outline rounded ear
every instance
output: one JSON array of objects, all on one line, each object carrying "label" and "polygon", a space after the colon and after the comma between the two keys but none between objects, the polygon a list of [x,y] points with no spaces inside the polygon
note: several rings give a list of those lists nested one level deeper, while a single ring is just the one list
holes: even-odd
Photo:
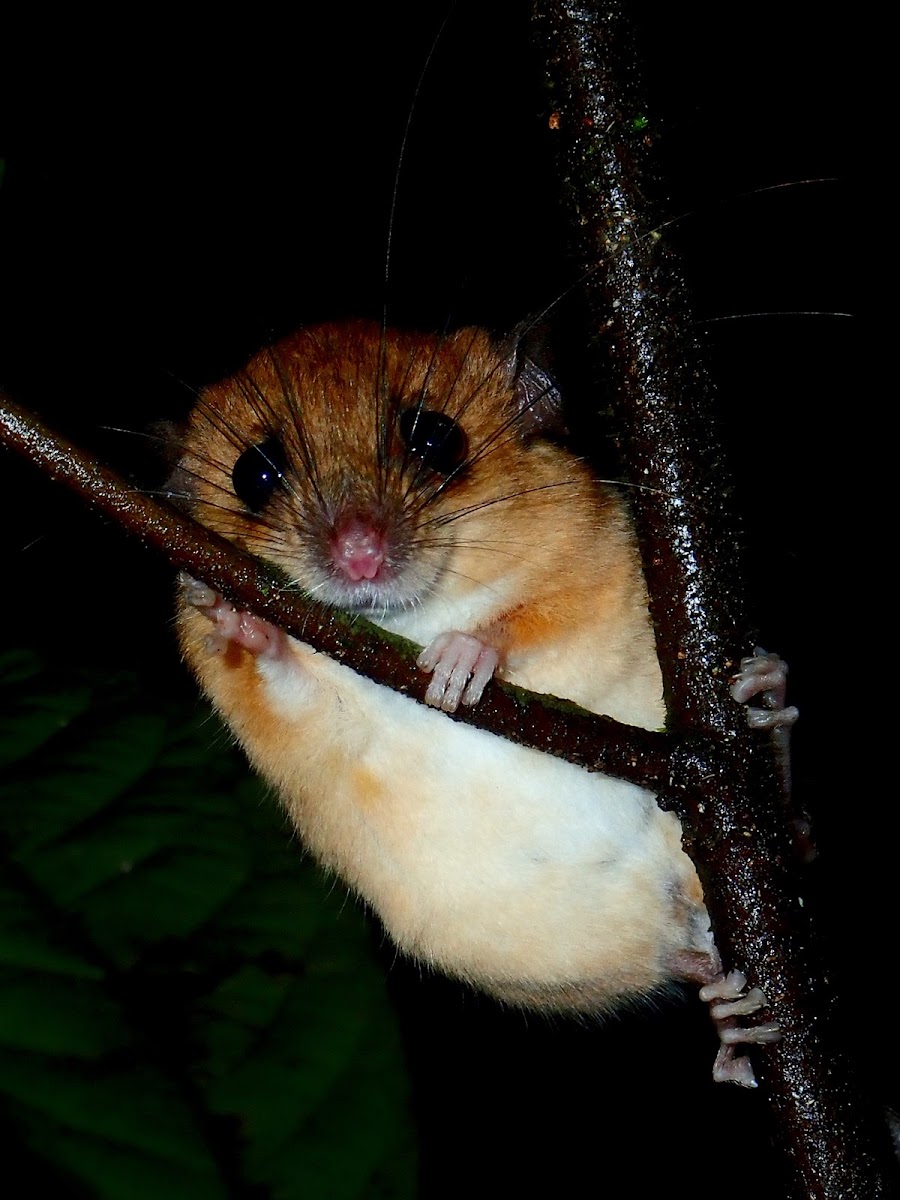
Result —
[{"label": "rounded ear", "polygon": [[184,443],[187,430],[187,420],[179,421],[161,419],[150,423],[147,432],[156,444],[160,464],[166,471],[161,487],[165,499],[176,508],[187,509],[195,482],[191,472],[184,465]]},{"label": "rounded ear", "polygon": [[148,423],[145,428],[146,435],[153,443],[156,453],[163,464],[170,468],[175,466],[179,463],[184,452],[184,444],[188,427],[187,418],[183,420],[159,419]]},{"label": "rounded ear", "polygon": [[565,439],[569,431],[565,420],[562,397],[558,387],[546,364],[549,358],[544,328],[528,323],[515,330],[508,343],[508,353],[515,398],[520,418],[517,427],[524,437],[544,436]]}]

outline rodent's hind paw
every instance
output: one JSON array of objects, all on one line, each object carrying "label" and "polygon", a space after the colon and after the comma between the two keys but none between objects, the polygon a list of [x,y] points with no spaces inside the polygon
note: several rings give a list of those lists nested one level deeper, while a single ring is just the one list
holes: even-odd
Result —
[{"label": "rodent's hind paw", "polygon": [[[744,707],[749,728],[768,730],[782,787],[784,799],[790,810],[792,789],[790,746],[791,728],[798,718],[798,708],[785,705],[787,665],[777,654],[768,653],[759,647],[754,647],[754,656],[741,659],[739,672],[731,678],[731,696]],[[795,830],[795,844],[802,861],[808,861],[815,856],[808,820],[802,817],[798,819],[793,816]],[[750,706],[749,701],[758,696],[761,700],[761,706]]]},{"label": "rodent's hind paw", "polygon": [[713,1077],[716,1082],[732,1082],[745,1087],[757,1087],[757,1082],[749,1058],[736,1054],[736,1046],[751,1044],[768,1044],[781,1040],[780,1026],[772,1023],[743,1028],[738,1022],[739,1018],[756,1012],[767,1005],[766,996],[760,988],[748,988],[746,979],[742,972],[734,970],[726,974],[722,974],[700,989],[700,1000],[710,1004],[710,1013],[719,1036],[720,1046],[713,1067]]},{"label": "rodent's hind paw", "polygon": [[456,711],[460,703],[472,705],[478,702],[486,685],[493,676],[499,661],[497,651],[473,635],[455,631],[450,631],[439,635],[422,651],[417,660],[417,665],[423,670],[432,674],[425,697],[426,703],[449,712]]},{"label": "rodent's hind paw", "polygon": [[754,656],[741,659],[740,670],[731,680],[731,696],[740,704],[745,704],[757,697],[761,698],[762,707],[747,707],[747,722],[753,728],[771,729],[794,725],[799,715],[796,707],[785,707],[787,664],[776,654],[769,653],[756,646]]},{"label": "rodent's hind paw", "polygon": [[185,573],[180,573],[179,580],[182,596],[187,603],[201,611],[216,627],[208,639],[209,649],[215,653],[224,653],[231,644],[241,647],[255,656],[271,658],[280,656],[286,644],[286,635],[274,625],[250,612],[236,608],[213,589]]}]

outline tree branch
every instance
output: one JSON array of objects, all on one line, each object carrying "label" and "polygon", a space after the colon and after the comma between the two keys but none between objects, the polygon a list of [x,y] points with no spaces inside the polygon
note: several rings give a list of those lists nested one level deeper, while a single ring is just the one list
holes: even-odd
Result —
[{"label": "tree branch", "polygon": [[711,388],[699,360],[680,271],[659,230],[660,218],[650,199],[655,189],[652,156],[656,131],[639,90],[637,61],[621,1],[536,0],[534,22],[546,58],[552,129],[557,137],[562,188],[580,266],[589,278],[586,290],[596,341],[611,357],[611,390],[622,430],[622,457],[629,477],[641,483],[633,501],[671,723],[679,732],[712,737],[709,751],[698,755],[692,742],[678,742],[665,791],[686,822],[685,847],[699,870],[720,953],[764,990],[784,1038],[760,1057],[759,1076],[772,1102],[794,1196],[852,1200],[886,1196],[896,1168],[889,1162],[884,1122],[861,1097],[834,1021],[834,1000],[815,955],[770,757],[728,694],[728,678],[752,646],[736,549],[739,541],[728,501],[731,489],[711,407]]},{"label": "tree branch", "polygon": [[[287,587],[271,566],[248,555],[172,506],[134,489],[112,471],[50,429],[0,390],[0,440],[163,556],[175,567],[188,571],[229,598],[365,676],[423,702],[429,679],[414,663],[420,648],[365,621],[313,602]],[[572,703],[491,680],[476,708],[464,707],[447,716],[594,771],[602,771],[656,790],[666,776],[670,738],[665,734],[632,727],[592,713]]]}]

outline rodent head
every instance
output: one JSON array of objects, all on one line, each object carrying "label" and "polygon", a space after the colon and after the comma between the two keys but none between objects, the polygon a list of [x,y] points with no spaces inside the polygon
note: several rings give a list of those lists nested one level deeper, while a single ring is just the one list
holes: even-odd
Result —
[{"label": "rodent head", "polygon": [[380,330],[377,325],[361,323],[310,327],[257,354],[242,372],[205,390],[191,415],[177,477],[197,518],[250,552],[280,567],[294,584],[322,601],[355,611],[385,611],[417,604],[440,586],[459,589],[488,585],[528,532],[560,504],[560,489],[579,485],[580,468],[573,458],[540,435],[558,419],[558,395],[547,377],[521,354],[515,341],[497,345],[485,331],[469,327],[442,337]]}]

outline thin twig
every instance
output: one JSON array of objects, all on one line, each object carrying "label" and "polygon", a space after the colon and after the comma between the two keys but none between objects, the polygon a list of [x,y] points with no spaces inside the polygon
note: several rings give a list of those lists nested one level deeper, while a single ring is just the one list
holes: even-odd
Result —
[{"label": "thin twig", "polygon": [[[365,621],[313,602],[289,589],[268,564],[247,555],[182,512],[131,487],[115,473],[40,422],[38,418],[0,391],[0,440],[80,496],[88,505],[108,516],[181,569],[206,582],[234,602],[266,618],[289,633],[366,676],[423,703],[429,678],[414,664],[420,648]],[[612,774],[655,790],[660,787],[666,774],[668,735],[629,726],[587,711],[574,704],[492,681],[476,708],[462,707],[450,717],[592,770]]]}]

